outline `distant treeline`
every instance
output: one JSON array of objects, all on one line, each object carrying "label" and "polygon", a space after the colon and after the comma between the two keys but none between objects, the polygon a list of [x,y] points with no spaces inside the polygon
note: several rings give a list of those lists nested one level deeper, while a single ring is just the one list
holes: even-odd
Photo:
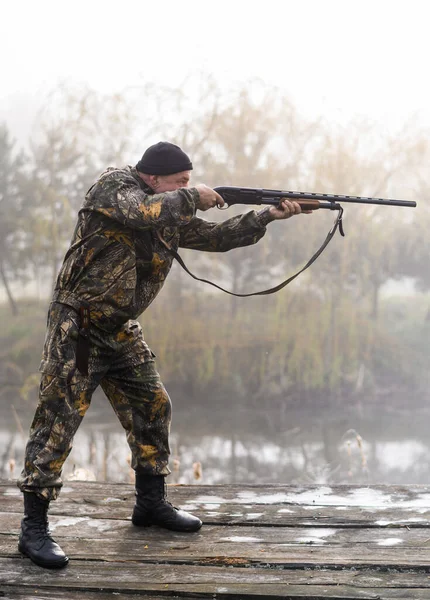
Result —
[{"label": "distant treeline", "polygon": [[[9,303],[1,308],[0,353],[0,395],[12,403],[31,398],[36,383],[48,298],[30,302],[17,296],[18,285],[31,281],[52,288],[86,190],[105,166],[134,164],[148,145],[163,138],[180,144],[191,156],[195,166],[194,179],[212,185],[224,184],[359,195],[376,195],[418,200],[418,209],[346,206],[346,239],[336,238],[314,266],[290,287],[268,298],[232,299],[190,279],[174,267],[163,292],[142,318],[146,337],[157,356],[163,379],[191,402],[254,403],[316,400],[372,399],[407,394],[421,399],[428,388],[429,359],[428,354],[429,327],[427,302],[430,214],[427,134],[410,125],[392,139],[368,124],[356,121],[347,127],[332,128],[319,119],[312,122],[304,118],[283,93],[256,81],[234,92],[224,93],[213,80],[189,81],[181,91],[146,85],[120,96],[104,97],[90,90],[59,90],[51,95],[24,150],[16,147],[6,122],[0,126],[0,281]],[[199,272],[237,291],[252,291],[274,284],[306,262],[325,237],[334,216],[320,212],[269,225],[267,235],[255,246],[220,255],[183,251],[184,258]],[[417,293],[402,302],[383,300],[382,292],[389,281],[413,281]],[[232,209],[223,213],[204,214],[207,219],[221,220],[239,211]],[[185,91],[188,84],[193,90],[194,105]]]}]

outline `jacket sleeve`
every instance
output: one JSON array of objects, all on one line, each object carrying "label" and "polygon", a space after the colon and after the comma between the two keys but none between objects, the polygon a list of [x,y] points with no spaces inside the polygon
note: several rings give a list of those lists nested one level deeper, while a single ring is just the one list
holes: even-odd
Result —
[{"label": "jacket sleeve", "polygon": [[196,213],[196,204],[199,199],[199,191],[195,188],[181,188],[175,191],[151,195],[144,192],[134,178],[125,171],[115,171],[100,178],[87,194],[83,209],[98,212],[132,229],[139,229],[171,227],[181,227],[185,224],[189,223]]},{"label": "jacket sleeve", "polygon": [[190,220],[190,222],[181,228],[179,245],[180,247],[212,252],[224,252],[234,248],[246,246],[254,244],[260,240],[264,235],[266,231],[266,224],[272,220],[266,208],[259,212],[251,211],[247,213],[233,217],[220,223],[206,221],[196,217]]}]

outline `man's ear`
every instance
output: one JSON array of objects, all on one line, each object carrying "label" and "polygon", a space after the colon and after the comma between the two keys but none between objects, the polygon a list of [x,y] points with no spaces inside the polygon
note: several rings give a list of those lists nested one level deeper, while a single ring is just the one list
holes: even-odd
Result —
[{"label": "man's ear", "polygon": [[159,176],[157,175],[150,175],[150,187],[155,190],[159,187],[160,183]]}]

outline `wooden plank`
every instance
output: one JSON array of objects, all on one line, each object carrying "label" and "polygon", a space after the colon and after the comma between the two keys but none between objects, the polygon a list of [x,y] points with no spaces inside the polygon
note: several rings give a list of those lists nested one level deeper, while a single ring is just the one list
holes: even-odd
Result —
[{"label": "wooden plank", "polygon": [[[430,550],[430,529],[420,528],[398,528],[394,530],[390,528],[359,528],[307,527],[277,527],[263,526],[256,528],[252,526],[235,526],[223,527],[205,524],[199,532],[192,534],[167,531],[158,527],[142,528],[133,526],[130,520],[108,519],[97,519],[85,516],[67,517],[52,515],[50,519],[50,527],[54,536],[59,539],[75,537],[96,540],[119,540],[123,543],[128,541],[146,543],[150,540],[154,543],[162,545],[170,545],[176,541],[181,544],[191,544],[196,552],[204,551],[209,544],[221,548],[232,545],[238,548],[245,545],[256,549],[288,545],[311,546],[349,546],[357,544],[376,547],[415,548],[423,547]],[[14,513],[0,513],[0,531],[15,534],[19,531],[21,516]]]},{"label": "wooden plank", "polygon": [[[58,598],[57,591],[93,593],[94,600],[98,600],[96,592],[105,595],[109,592],[119,594],[127,592],[127,598],[134,593],[159,593],[165,595],[176,595],[204,598],[208,597],[225,598],[232,597],[323,598],[426,598],[430,597],[429,581],[425,574],[358,573],[353,571],[328,571],[298,572],[282,570],[256,569],[197,568],[193,566],[171,567],[164,565],[125,564],[120,562],[100,566],[93,563],[77,561],[59,572],[42,570],[28,561],[15,561],[9,567],[13,573],[8,582],[9,590],[17,589],[20,593],[33,590],[38,584],[36,597],[40,598],[40,589]],[[3,569],[4,561],[0,561],[0,582]],[[413,595],[407,596],[411,590]]]},{"label": "wooden plank", "polygon": [[[262,505],[248,505],[228,503],[179,501],[174,490],[168,495],[175,505],[200,515],[205,524],[292,526],[351,527],[363,526],[370,527],[430,527],[430,509],[422,507],[401,507],[394,508],[390,506],[370,508],[364,508],[356,506],[325,506],[270,504]],[[79,516],[90,516],[94,518],[115,519],[130,519],[134,501],[134,494],[119,497],[96,494],[76,495],[73,499],[68,495],[62,495],[58,501],[50,503],[50,515]],[[0,496],[0,512],[21,514],[23,509],[21,494],[17,496]]]},{"label": "wooden plank", "polygon": [[[55,588],[55,597],[53,597],[53,589],[42,587],[36,584],[32,589],[31,586],[20,589],[14,586],[4,585],[0,591],[0,599],[3,600],[135,600],[137,599],[142,600],[142,595],[130,593],[125,594],[115,591],[95,591],[75,590]],[[166,594],[149,595],[145,593],[144,600],[166,600]],[[169,594],[167,597],[171,600],[179,599],[184,600],[196,600],[194,595],[181,596]]]},{"label": "wooden plank", "polygon": [[[142,599],[142,595],[128,594],[123,594],[119,592],[111,591],[94,591],[90,592],[83,590],[72,590],[55,588],[55,598],[52,594],[52,588],[43,588],[37,585],[23,589],[18,589],[17,587],[7,585],[0,588],[0,596],[1,600],[131,600]],[[166,600],[166,595],[152,595],[145,594],[144,600]],[[186,600],[188,596],[179,596],[175,595],[168,595],[169,600],[179,599]],[[188,598],[195,600],[195,596],[191,594]]]},{"label": "wooden plank", "polygon": [[[430,554],[428,548],[376,548],[372,545],[316,546],[303,547],[298,545],[238,544],[211,545],[210,540],[205,544],[199,546],[189,541],[172,541],[158,542],[147,538],[141,541],[79,538],[62,539],[57,536],[57,540],[73,562],[79,559],[102,562],[116,562],[120,556],[124,562],[187,564],[214,566],[272,566],[277,567],[304,569],[309,568],[363,568],[408,570],[412,569],[430,572]],[[1,536],[0,556],[18,558],[17,539],[13,536]]]},{"label": "wooden plank", "polygon": [[41,595],[38,590],[12,591],[7,587],[4,595],[0,594],[1,600],[53,600],[53,598],[60,600],[155,600],[194,600],[198,599],[223,600],[264,600],[268,598],[275,600],[361,600],[429,600],[428,589],[398,590],[376,588],[363,591],[341,586],[295,586],[289,585],[260,589],[251,589],[247,586],[232,585],[227,587],[223,586],[213,588],[200,586],[187,592],[184,587],[176,592],[166,586],[164,590],[155,595],[146,591],[142,592],[123,594],[117,591],[108,592],[104,590],[90,593],[86,590],[60,590],[56,587],[53,595],[53,589],[43,589]]},{"label": "wooden plank", "polygon": [[[258,485],[229,485],[228,486],[216,485],[168,485],[169,494],[177,502],[191,502],[195,504],[220,504],[231,503],[247,505],[274,504],[294,504],[314,506],[331,506],[388,507],[395,508],[399,506],[429,509],[430,503],[430,486],[420,485],[397,486],[393,485],[374,485],[370,486],[354,485],[316,485],[298,486],[278,484]],[[62,490],[62,496],[66,495],[70,498],[95,497],[109,497],[126,500],[133,499],[134,491],[132,484],[104,482],[75,482],[66,482]],[[4,482],[0,482],[0,495],[20,495],[14,481]]]},{"label": "wooden plank", "polygon": [[191,583],[204,584],[213,583],[222,584],[254,584],[262,581],[267,584],[322,585],[347,585],[365,588],[370,587],[395,588],[430,588],[430,579],[426,572],[373,572],[368,569],[358,570],[349,569],[345,570],[319,569],[311,570],[273,569],[269,567],[237,567],[232,568],[209,566],[205,567],[192,564],[147,564],[136,561],[115,561],[103,564],[80,560],[72,561],[67,568],[57,571],[48,571],[41,569],[26,559],[15,560],[11,559],[0,559],[0,574],[14,572],[9,584],[30,584],[35,577],[45,585],[56,585],[61,580],[67,585],[103,586],[108,581],[116,585],[124,579],[124,589],[133,589],[137,586],[151,584],[187,584]]},{"label": "wooden plank", "polygon": [[[189,502],[182,504],[173,500],[175,505],[198,515],[207,525],[240,525],[292,527],[301,526],[328,527],[364,527],[423,528],[430,527],[430,509],[399,508],[395,509],[383,508],[338,507],[334,506],[318,507],[302,505],[271,505],[244,507],[243,505],[231,504],[216,505],[206,504],[191,506]],[[65,499],[61,496],[58,501],[50,503],[50,515],[74,516],[90,516],[94,518],[128,520],[131,516],[134,499],[113,501],[108,498],[93,499],[95,498]],[[22,515],[22,502],[14,498],[2,498],[0,502],[1,513],[15,513]]]},{"label": "wooden plank", "polygon": [[161,592],[155,595],[146,591],[142,592],[124,594],[117,591],[108,592],[104,590],[93,592],[85,590],[62,590],[55,588],[54,595],[52,589],[42,589],[17,591],[7,587],[3,596],[0,590],[0,599],[5,600],[53,600],[53,598],[60,600],[144,600],[194,600],[198,599],[223,600],[264,600],[268,598],[275,600],[360,600],[429,600],[428,590],[424,589],[404,590],[398,590],[375,588],[361,591],[340,586],[333,587],[309,585],[305,587],[288,585],[277,589],[273,587],[260,592],[258,588],[250,590],[243,586],[216,587],[214,592],[211,588],[193,590],[187,593],[183,588],[177,593],[167,587]]},{"label": "wooden plank", "polygon": [[[138,600],[142,600],[142,595],[131,593],[124,594],[116,591],[95,591],[75,590],[55,588],[55,597],[53,597],[53,592],[52,588],[42,588],[38,585],[35,589],[27,588],[20,590],[15,587],[5,586],[0,592],[0,598],[3,600]],[[145,593],[144,600],[166,600],[166,596],[171,600],[177,599],[186,600],[195,600],[195,595],[190,595],[184,596],[160,594],[149,594]]]}]

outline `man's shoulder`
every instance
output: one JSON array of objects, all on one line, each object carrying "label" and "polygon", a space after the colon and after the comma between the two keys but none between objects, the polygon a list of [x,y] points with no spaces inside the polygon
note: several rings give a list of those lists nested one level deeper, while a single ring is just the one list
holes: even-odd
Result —
[{"label": "man's shoulder", "polygon": [[139,183],[138,175],[136,169],[130,166],[123,167],[109,167],[98,176],[96,183],[113,182],[128,182],[132,184],[138,185]]},{"label": "man's shoulder", "polygon": [[125,167],[110,167],[101,173],[86,194],[86,200],[93,202],[98,199],[104,199],[103,201],[114,196],[119,192],[133,189],[149,193],[134,167],[127,166]]}]

